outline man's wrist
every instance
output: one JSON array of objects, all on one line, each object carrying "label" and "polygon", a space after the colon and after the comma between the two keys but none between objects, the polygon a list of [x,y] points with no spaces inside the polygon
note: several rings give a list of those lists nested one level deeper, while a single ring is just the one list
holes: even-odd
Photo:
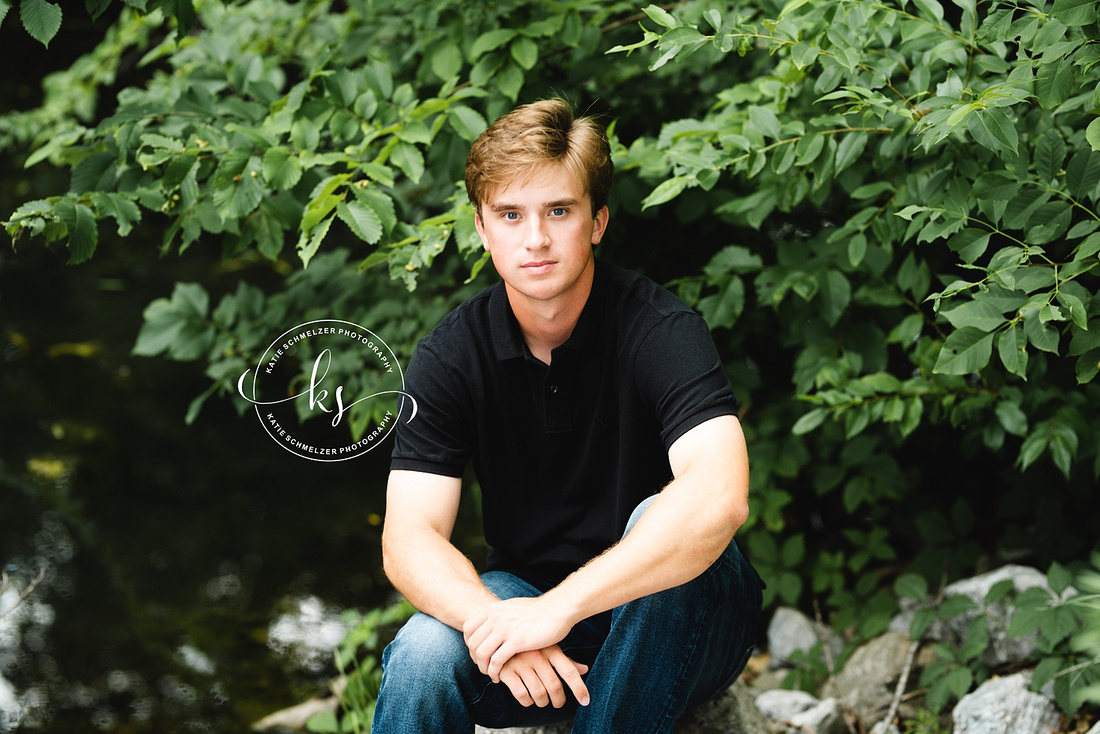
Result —
[{"label": "man's wrist", "polygon": [[575,596],[569,592],[567,581],[557,587],[549,590],[540,597],[537,602],[540,608],[549,617],[560,621],[568,630],[581,621],[587,616]]}]

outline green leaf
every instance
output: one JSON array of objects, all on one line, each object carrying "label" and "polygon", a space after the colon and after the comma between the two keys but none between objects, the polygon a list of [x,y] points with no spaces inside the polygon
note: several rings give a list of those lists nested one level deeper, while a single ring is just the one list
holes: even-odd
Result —
[{"label": "green leaf", "polygon": [[824,278],[817,277],[819,289],[815,300],[820,306],[820,315],[831,325],[835,325],[847,310],[851,300],[851,286],[844,274],[836,270],[828,270]]},{"label": "green leaf", "polygon": [[1100,116],[1091,121],[1086,129],[1086,139],[1093,151],[1100,151]]},{"label": "green leaf", "polygon": [[922,602],[926,601],[928,597],[928,589],[926,580],[922,576],[912,573],[901,575],[895,582],[894,587],[895,594],[902,598],[907,598],[915,601]]},{"label": "green leaf", "polygon": [[1053,592],[1058,595],[1061,596],[1073,581],[1073,574],[1069,569],[1057,562],[1053,562],[1047,574],[1047,582]]},{"label": "green leaf", "polygon": [[437,46],[431,56],[431,69],[441,79],[445,81],[457,76],[461,71],[463,63],[463,56],[458,44],[452,40],[448,41]]},{"label": "green leaf", "polygon": [[839,143],[836,155],[835,170],[835,174],[839,174],[855,162],[863,153],[868,141],[867,133],[862,132],[846,134]]},{"label": "green leaf", "polygon": [[1035,86],[1038,100],[1041,106],[1047,110],[1052,110],[1065,102],[1069,97],[1073,84],[1072,64],[1064,58],[1042,64],[1038,69]]},{"label": "green leaf", "polygon": [[642,210],[646,209],[650,207],[659,205],[671,200],[680,194],[693,180],[690,176],[675,176],[658,185],[642,202]]},{"label": "green leaf", "polygon": [[308,731],[320,734],[339,734],[341,730],[335,711],[324,711],[312,715],[306,720],[305,724]]},{"label": "green leaf", "polygon": [[509,62],[504,65],[497,73],[495,79],[496,86],[505,96],[514,101],[518,98],[519,93],[522,88],[524,80],[523,70],[517,64]]},{"label": "green leaf", "polygon": [[68,230],[69,240],[68,245],[70,252],[69,264],[78,264],[84,262],[92,256],[96,248],[98,240],[98,230],[95,216],[92,210],[86,205],[77,203],[70,199],[62,199],[55,207],[56,214],[65,224]]},{"label": "green leaf", "polygon": [[[1053,128],[1044,133],[1040,139],[1036,149],[1035,164],[1035,170],[1043,181],[1052,182],[1058,175],[1064,162],[1066,153],[1066,146],[1061,134]],[[1097,132],[1100,134],[1100,127]]]},{"label": "green leaf", "polygon": [[1000,424],[1006,432],[1019,436],[1026,435],[1028,427],[1028,420],[1027,416],[1017,403],[1006,400],[1001,400],[997,405],[995,409],[995,413]]},{"label": "green leaf", "polygon": [[1100,154],[1090,150],[1079,150],[1070,161],[1066,168],[1066,181],[1068,189],[1074,197],[1081,198],[1090,195],[1100,181]]},{"label": "green leaf", "polygon": [[425,163],[423,155],[415,145],[400,140],[394,148],[391,157],[392,162],[414,183],[418,183],[425,170]]},{"label": "green leaf", "polygon": [[300,162],[300,158],[285,147],[273,147],[268,149],[263,158],[262,166],[265,180],[272,189],[280,190],[293,188],[301,178],[303,172]]},{"label": "green leaf", "polygon": [[538,63],[539,53],[537,44],[532,40],[525,36],[519,36],[511,44],[509,48],[510,53],[513,59],[523,70],[530,70]]},{"label": "green leaf", "polygon": [[321,243],[326,236],[336,215],[334,214],[323,220],[309,232],[302,231],[297,247],[299,256],[303,263],[303,267],[307,267],[318,251]]},{"label": "green leaf", "polygon": [[21,0],[20,9],[20,16],[24,27],[28,34],[47,47],[59,30],[62,22],[62,10],[58,5],[42,0]]},{"label": "green leaf", "polygon": [[979,371],[988,364],[992,348],[993,334],[974,327],[968,326],[953,332],[945,341],[936,362],[933,373],[963,375]]},{"label": "green leaf", "polygon": [[261,160],[255,156],[248,155],[248,151],[241,149],[235,149],[223,159],[223,165],[218,168],[212,200],[220,215],[225,219],[235,219],[246,216],[256,209],[263,197],[263,189],[259,179],[259,174],[262,167]]},{"label": "green leaf", "polygon": [[798,436],[807,434],[815,429],[823,423],[829,412],[828,408],[818,407],[801,416],[796,422],[791,430],[792,434]]},{"label": "green leaf", "polygon": [[978,143],[997,153],[1009,151],[1016,154],[1018,145],[1018,136],[1014,125],[1005,113],[998,109],[979,109],[967,117],[967,123],[968,129]]},{"label": "green leaf", "polygon": [[0,0],[0,25],[13,5],[11,5],[11,0]]},{"label": "green leaf", "polygon": [[380,218],[373,208],[361,201],[357,200],[348,203],[341,202],[337,207],[337,213],[341,220],[345,222],[358,238],[370,244],[377,244],[383,233],[383,226]]},{"label": "green leaf", "polygon": [[1094,23],[1097,18],[1097,8],[1095,0],[1055,0],[1051,13],[1056,18],[1067,26],[1085,26]]},{"label": "green leaf", "polygon": [[973,682],[973,674],[967,667],[956,667],[948,673],[934,682],[929,689],[926,700],[926,704],[931,711],[936,714],[953,698],[958,699],[968,692]]},{"label": "green leaf", "polygon": [[748,113],[748,126],[765,136],[777,140],[781,139],[781,127],[780,122],[776,114],[772,110],[762,107],[754,106],[749,108]]},{"label": "green leaf", "polygon": [[133,225],[141,221],[141,212],[137,204],[128,198],[120,194],[112,192],[94,192],[91,196],[91,201],[99,218],[112,217],[116,220],[119,237],[126,237],[133,230]]},{"label": "green leaf", "polygon": [[986,301],[974,300],[965,303],[949,311],[943,312],[944,317],[957,329],[969,326],[975,327],[983,331],[992,331],[1007,321],[998,307]]},{"label": "green leaf", "polygon": [[711,329],[728,328],[734,324],[744,309],[745,297],[745,290],[743,281],[738,276],[732,276],[723,286],[717,294],[713,294],[701,299],[698,305],[698,309]]},{"label": "green leaf", "polygon": [[484,54],[500,47],[512,40],[517,35],[517,31],[513,29],[501,28],[497,28],[486,32],[479,36],[470,47],[469,56],[472,61],[476,60]]},{"label": "green leaf", "polygon": [[655,5],[650,5],[642,9],[644,13],[655,22],[669,29],[680,27],[680,22],[662,8]]},{"label": "green leaf", "polygon": [[945,16],[942,6],[937,0],[914,0],[914,4],[922,11],[925,16],[930,16],[937,21],[943,21]]},{"label": "green leaf", "polygon": [[448,109],[447,113],[451,127],[465,140],[472,143],[488,126],[486,120],[478,111],[463,105],[457,105]]}]

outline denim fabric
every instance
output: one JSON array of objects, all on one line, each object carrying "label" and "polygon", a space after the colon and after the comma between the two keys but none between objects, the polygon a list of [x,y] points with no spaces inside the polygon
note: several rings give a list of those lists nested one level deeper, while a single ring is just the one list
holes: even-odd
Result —
[{"label": "denim fabric", "polygon": [[[585,679],[592,700],[587,707],[580,707],[573,698],[561,709],[520,706],[504,684],[495,684],[472,663],[461,633],[424,614],[415,614],[383,654],[383,678],[373,724],[373,734],[469,734],[476,724],[493,728],[542,725],[574,720],[574,734],[624,734],[671,733],[673,724],[685,711],[720,693],[741,673],[753,650],[761,604],[761,582],[733,541],[724,553],[706,572],[686,584],[630,602],[611,611],[609,630],[600,617],[578,624],[560,645],[568,656],[591,667]],[[508,572],[494,571],[481,575],[486,586],[500,598],[538,596],[543,590]],[[646,501],[636,509],[626,532],[648,505]]]}]

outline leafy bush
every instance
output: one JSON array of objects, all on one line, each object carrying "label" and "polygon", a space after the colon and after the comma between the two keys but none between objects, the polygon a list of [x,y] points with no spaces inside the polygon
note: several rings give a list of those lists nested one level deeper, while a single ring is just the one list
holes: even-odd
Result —
[{"label": "leafy bush", "polygon": [[[1066,715],[1072,717],[1086,704],[1100,704],[1100,593],[1100,554],[1093,554],[1091,568],[1084,567],[1075,574],[1060,564],[1052,564],[1046,578],[1047,586],[1035,586],[1018,593],[1010,579],[993,585],[979,606],[967,596],[953,595],[941,600],[930,597],[924,578],[914,575],[900,577],[895,587],[898,596],[916,602],[917,606],[910,627],[910,635],[914,641],[926,640],[933,625],[953,620],[963,614],[976,612],[959,639],[940,639],[934,646],[937,660],[922,671],[920,685],[928,688],[925,705],[932,714],[939,713],[950,700],[957,700],[990,677],[993,671],[984,656],[991,644],[991,628],[998,623],[987,611],[995,604],[1007,605],[1012,611],[1006,628],[1000,630],[1006,638],[1025,638],[1036,647],[1031,689],[1038,692],[1053,682],[1053,699]],[[939,630],[951,631],[951,626],[940,624]]]},{"label": "leafy bush", "polygon": [[[316,314],[376,325],[401,358],[449,308],[490,279],[460,183],[467,144],[493,119],[517,103],[561,92],[609,120],[618,172],[605,255],[666,283],[709,322],[741,404],[753,465],[753,514],[740,536],[769,583],[769,603],[821,600],[833,624],[867,636],[881,630],[897,605],[889,586],[903,568],[926,578],[959,577],[983,560],[1023,553],[1042,567],[1086,558],[1100,536],[1100,517],[1076,509],[1093,506],[1100,469],[1100,299],[1095,298],[1100,249],[1100,46],[1095,3],[1070,0],[1024,2],[823,0],[688,0],[669,11],[608,0],[466,3],[443,0],[382,7],[366,0],[253,0],[247,4],[197,3],[195,30],[179,39],[159,16],[124,12],[91,63],[77,63],[39,109],[0,117],[0,143],[36,164],[69,168],[69,191],[21,205],[4,224],[11,237],[66,248],[73,264],[94,256],[101,239],[155,240],[165,254],[222,261],[237,276],[232,287],[184,284],[149,307],[136,351],[198,362],[211,380],[187,417],[196,421],[205,395],[232,395],[241,365],[252,363],[261,323]],[[109,82],[121,86],[112,115],[93,120],[86,101]],[[118,80],[96,70],[125,53],[141,55],[140,67]],[[951,670],[972,670],[966,655]]]}]

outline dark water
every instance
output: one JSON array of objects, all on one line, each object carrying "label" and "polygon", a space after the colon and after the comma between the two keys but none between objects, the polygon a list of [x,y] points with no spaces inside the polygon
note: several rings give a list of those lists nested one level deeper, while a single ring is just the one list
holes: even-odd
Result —
[{"label": "dark water", "polygon": [[[0,561],[20,588],[45,566],[46,578],[24,605],[0,621],[0,731],[85,732],[247,732],[250,722],[308,696],[334,671],[328,649],[340,638],[339,609],[378,606],[391,593],[381,572],[379,541],[388,445],[352,461],[326,465],[296,457],[275,445],[250,413],[240,418],[226,400],[210,399],[193,426],[183,424],[188,402],[208,385],[199,366],[129,355],[146,302],[170,294],[174,280],[200,280],[214,289],[231,287],[239,275],[215,272],[212,257],[159,258],[151,244],[110,244],[85,266],[65,266],[66,253],[29,242],[0,251]],[[0,615],[15,601],[11,592],[0,600]]]}]

